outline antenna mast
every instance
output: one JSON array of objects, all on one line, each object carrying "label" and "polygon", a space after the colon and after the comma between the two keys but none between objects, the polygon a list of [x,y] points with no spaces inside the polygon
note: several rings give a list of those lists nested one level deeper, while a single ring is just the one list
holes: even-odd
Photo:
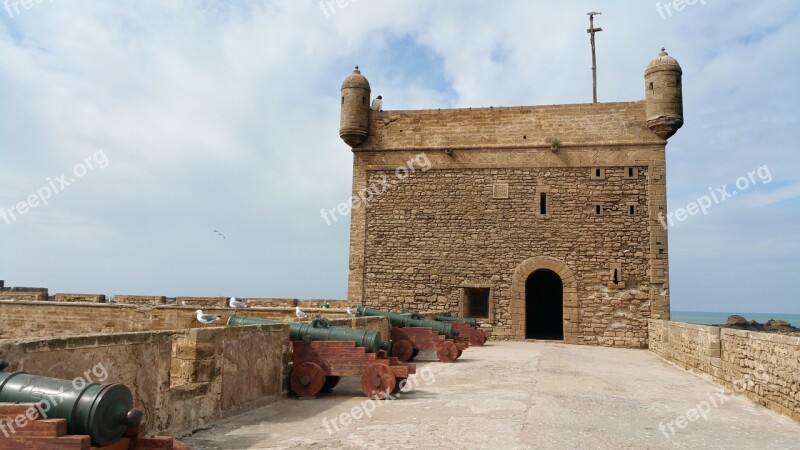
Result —
[{"label": "antenna mast", "polygon": [[601,12],[590,12],[586,14],[589,15],[590,22],[590,26],[587,31],[590,35],[591,48],[592,54],[592,65],[593,87],[593,103],[597,103],[597,76],[595,42],[595,33],[603,31],[602,28],[595,28],[593,24],[593,20],[595,15],[601,15]]}]

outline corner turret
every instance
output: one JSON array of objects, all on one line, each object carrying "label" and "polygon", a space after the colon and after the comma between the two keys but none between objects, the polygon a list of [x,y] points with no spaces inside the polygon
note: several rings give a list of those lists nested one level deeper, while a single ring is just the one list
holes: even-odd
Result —
[{"label": "corner turret", "polygon": [[663,47],[658,56],[647,67],[645,73],[646,95],[646,119],[647,125],[656,135],[666,140],[677,132],[683,124],[682,83],[682,70],[676,58],[670,57]]},{"label": "corner turret", "polygon": [[356,147],[365,141],[369,134],[369,129],[370,99],[371,89],[368,81],[360,72],[357,65],[352,74],[345,78],[341,88],[340,138],[351,147]]}]

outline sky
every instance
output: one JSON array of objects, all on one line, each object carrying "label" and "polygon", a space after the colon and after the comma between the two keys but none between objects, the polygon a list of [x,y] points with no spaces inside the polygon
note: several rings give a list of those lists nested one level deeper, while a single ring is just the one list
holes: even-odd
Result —
[{"label": "sky", "polygon": [[0,209],[0,277],[9,286],[43,286],[54,292],[345,299],[349,242],[349,216],[329,225],[319,214],[350,198],[353,153],[338,137],[339,88],[357,63],[387,110],[584,103],[592,101],[587,11],[602,11],[596,18],[599,101],[636,101],[644,98],[643,70],[663,46],[682,64],[685,124],[667,145],[668,209],[674,213],[718,192],[717,203],[669,227],[671,303],[674,310],[800,313],[793,274],[800,273],[800,138],[799,91],[800,4],[790,0],[761,2],[698,0],[677,8],[674,2],[626,1],[499,1],[280,0],[271,2],[189,1],[7,1],[0,12]]}]

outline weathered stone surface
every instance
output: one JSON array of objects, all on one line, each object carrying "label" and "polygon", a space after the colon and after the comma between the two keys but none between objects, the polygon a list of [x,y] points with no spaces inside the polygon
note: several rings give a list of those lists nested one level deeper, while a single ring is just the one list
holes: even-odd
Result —
[{"label": "weathered stone surface", "polygon": [[[775,413],[738,396],[729,397],[724,405],[707,412],[707,419],[686,420],[687,411],[696,408],[720,390],[720,386],[665,363],[647,351],[602,348],[546,342],[494,342],[488,346],[468,348],[460,363],[419,362],[409,387],[396,401],[365,402],[357,379],[344,379],[332,393],[307,402],[291,399],[224,421],[185,439],[195,449],[363,449],[386,448],[421,449],[440,448],[477,449],[599,449],[796,448],[800,438],[800,425],[783,419]],[[685,420],[679,429],[676,420]]]},{"label": "weathered stone surface", "polygon": [[[178,303],[170,305],[108,304],[88,303],[32,302],[0,300],[0,339],[55,336],[66,336],[80,334],[167,330],[206,327],[196,321],[196,310],[201,309],[211,314],[223,315],[224,319],[216,324],[221,326],[233,313],[267,319],[297,321],[294,307],[257,307],[236,310],[225,307],[202,307],[194,305],[182,306]],[[312,308],[305,309],[311,318],[319,317],[334,318],[351,318],[338,302],[328,309]]]},{"label": "weathered stone surface", "polygon": [[656,320],[649,320],[650,350],[661,357],[691,371],[711,376],[715,381],[748,397],[754,401],[800,421],[800,338],[773,333],[757,332]]},{"label": "weathered stone surface", "polygon": [[285,356],[288,351],[288,328],[285,324],[242,327],[216,327],[171,331],[108,334],[0,341],[0,357],[11,361],[10,370],[21,370],[41,375],[67,379],[82,379],[86,382],[123,383],[131,389],[135,406],[145,413],[145,421],[141,431],[148,433],[176,434],[202,426],[216,420],[274,402],[284,396],[283,383]]}]

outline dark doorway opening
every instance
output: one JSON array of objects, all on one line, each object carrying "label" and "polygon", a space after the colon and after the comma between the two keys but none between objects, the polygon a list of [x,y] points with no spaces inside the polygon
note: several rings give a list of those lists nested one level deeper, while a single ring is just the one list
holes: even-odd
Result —
[{"label": "dark doorway opening", "polygon": [[465,288],[465,293],[466,307],[465,316],[469,318],[489,318],[489,288]]},{"label": "dark doorway opening", "polygon": [[526,339],[534,339],[563,340],[563,283],[559,276],[551,270],[541,269],[531,274],[526,281]]}]

